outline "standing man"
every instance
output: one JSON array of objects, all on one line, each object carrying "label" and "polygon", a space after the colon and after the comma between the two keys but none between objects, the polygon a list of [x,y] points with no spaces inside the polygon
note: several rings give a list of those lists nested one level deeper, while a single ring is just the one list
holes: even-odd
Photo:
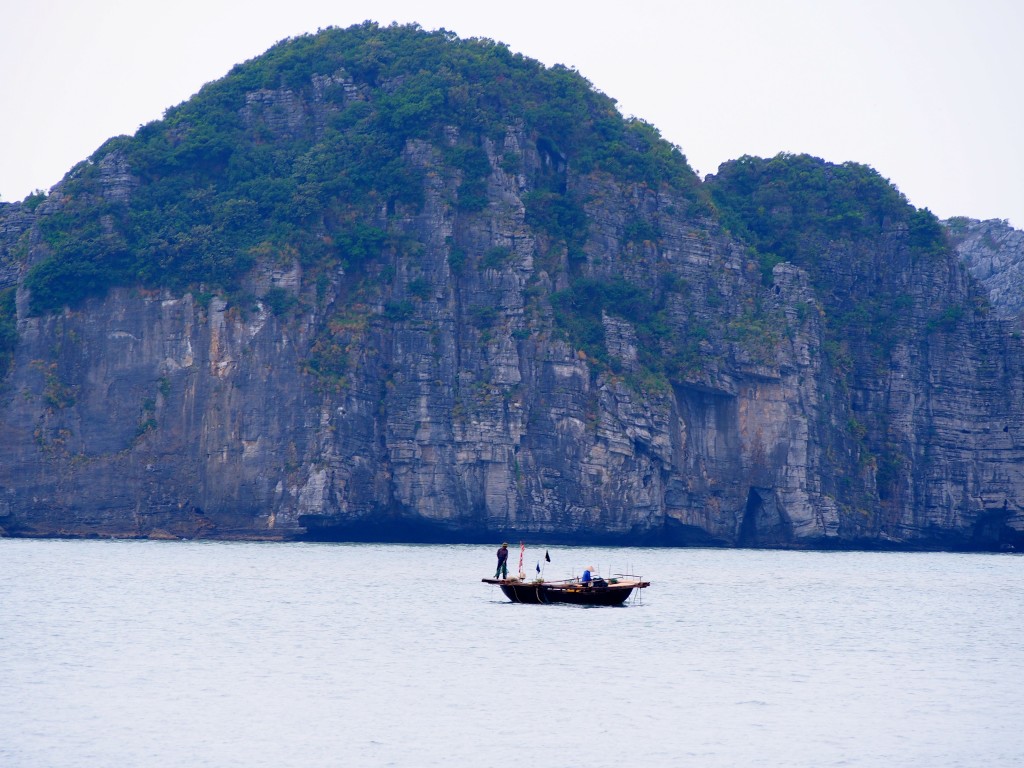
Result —
[{"label": "standing man", "polygon": [[497,567],[494,579],[498,579],[500,574],[502,579],[507,579],[507,571],[508,545],[506,541],[497,551]]}]

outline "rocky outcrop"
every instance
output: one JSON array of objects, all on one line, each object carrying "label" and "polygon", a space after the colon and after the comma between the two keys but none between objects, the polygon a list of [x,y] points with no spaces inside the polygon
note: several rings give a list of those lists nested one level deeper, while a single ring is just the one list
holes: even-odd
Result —
[{"label": "rocky outcrop", "polygon": [[956,250],[972,274],[985,288],[996,316],[1019,321],[1024,315],[1024,232],[1012,228],[1005,220],[980,220],[958,217],[944,222]]},{"label": "rocky outcrop", "polygon": [[[12,204],[0,202],[0,289],[16,285],[22,269],[23,250],[27,232],[31,229],[36,219],[31,212],[21,203]],[[19,243],[23,244],[19,250]]]},{"label": "rocky outcrop", "polygon": [[[984,296],[951,251],[921,259],[906,247],[906,232],[888,229],[878,241],[822,243],[821,257],[835,264],[827,294],[805,269],[783,261],[766,274],[750,249],[725,231],[701,196],[576,167],[515,120],[503,134],[478,137],[487,159],[482,207],[458,204],[465,172],[445,159],[464,137],[457,125],[446,128],[443,140],[406,139],[401,158],[422,182],[421,202],[385,201],[365,223],[390,235],[376,258],[311,274],[302,253],[264,249],[241,289],[231,293],[123,287],[58,313],[31,315],[24,274],[49,252],[40,222],[65,204],[60,186],[37,207],[0,206],[0,281],[16,287],[17,341],[0,399],[0,526],[8,535],[485,540],[519,537],[545,541],[793,547],[999,548],[1020,544],[1024,522],[1024,347],[1005,322],[984,312]],[[367,94],[341,70],[317,81],[310,97],[288,88],[258,88],[246,95],[240,115],[246,127],[277,138],[321,130],[339,104]],[[866,349],[871,333],[834,342],[825,325],[839,302],[877,295],[906,297],[883,344]],[[629,309],[593,311],[603,355],[565,330],[565,302],[586,301],[579,285],[632,286]],[[571,245],[529,215],[539,178],[579,200],[586,224]],[[139,176],[116,148],[97,160],[102,197],[113,205],[139,193]],[[665,328],[688,341],[669,366],[650,363],[668,353]]]}]

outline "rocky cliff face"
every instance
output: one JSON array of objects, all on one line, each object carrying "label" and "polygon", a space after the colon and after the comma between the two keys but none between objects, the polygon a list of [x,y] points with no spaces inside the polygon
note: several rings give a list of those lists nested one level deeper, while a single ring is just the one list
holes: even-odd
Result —
[{"label": "rocky cliff face", "polygon": [[1019,321],[1024,315],[1024,232],[1012,228],[1007,222],[999,220],[982,221],[965,218],[956,218],[945,222],[955,249],[972,275],[982,284],[990,299],[994,313],[997,317]]},{"label": "rocky cliff face", "polygon": [[[25,204],[0,206],[0,288],[16,287],[17,336],[0,401],[0,526],[8,535],[65,535],[367,538],[470,541],[520,537],[538,540],[770,546],[997,548],[1019,542],[1024,523],[1024,348],[1001,321],[974,310],[946,317],[936,307],[974,307],[982,296],[951,251],[926,261],[911,258],[899,230],[868,246],[829,243],[837,267],[828,297],[804,268],[783,261],[766,274],[747,246],[724,230],[703,195],[624,179],[601,169],[578,170],[522,123],[511,120],[502,134],[479,139],[487,160],[482,205],[460,205],[467,173],[445,159],[467,137],[453,124],[439,141],[406,139],[401,156],[423,186],[419,201],[382,204],[364,223],[390,234],[373,260],[324,271],[288,248],[262,253],[237,292],[120,287],[61,312],[31,313],[25,274],[51,252],[40,225],[67,205],[62,186],[30,211]],[[365,97],[365,87],[341,69],[303,95],[285,86],[250,91],[239,114],[267,136],[321,130],[335,106],[316,95],[333,86],[349,101]],[[883,361],[854,334],[841,355],[831,347],[825,324],[836,297],[895,290],[909,297]],[[580,201],[585,218],[571,243],[537,222],[532,194],[555,186]],[[116,149],[98,158],[98,195],[111,204],[132,200],[145,183]],[[640,291],[627,310],[606,301],[597,313],[581,287],[604,285]],[[584,315],[594,317],[598,353],[570,325]],[[650,362],[669,354],[668,333],[686,341],[669,369]]]}]

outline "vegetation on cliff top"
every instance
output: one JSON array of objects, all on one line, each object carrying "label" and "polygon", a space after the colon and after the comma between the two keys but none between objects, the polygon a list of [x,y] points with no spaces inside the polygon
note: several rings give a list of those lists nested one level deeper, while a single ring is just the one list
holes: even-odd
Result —
[{"label": "vegetation on cliff top", "polygon": [[868,166],[850,162],[838,165],[810,156],[782,154],[769,159],[746,156],[722,165],[717,175],[708,179],[707,185],[724,224],[754,248],[767,281],[775,264],[786,261],[806,269],[826,309],[826,330],[832,349],[860,334],[876,362],[885,359],[900,329],[897,320],[908,315],[913,302],[900,280],[886,278],[888,270],[880,269],[879,259],[905,259],[907,264],[947,255],[949,248],[942,225],[928,209],[916,210],[898,189]]},{"label": "vegetation on cliff top", "polygon": [[836,165],[808,155],[781,154],[769,159],[747,156],[723,164],[716,175],[708,178],[708,185],[725,223],[738,235],[756,247],[763,258],[770,262],[788,261],[817,273],[823,261],[815,254],[823,242],[873,240],[886,231],[908,230],[908,245],[923,255],[945,252],[946,242],[941,225],[931,211],[915,209],[893,185],[870,167],[851,162]]},{"label": "vegetation on cliff top", "polygon": [[[331,29],[281,42],[259,57],[241,65],[133,136],[111,139],[67,176],[63,184],[64,205],[40,224],[51,255],[34,266],[27,279],[33,313],[43,313],[103,293],[112,285],[140,284],[180,289],[198,283],[230,291],[260,254],[284,251],[297,254],[308,263],[339,262],[350,266],[377,253],[387,234],[371,223],[377,211],[419,204],[423,179],[403,153],[410,139],[422,139],[444,149],[446,161],[464,174],[457,207],[470,212],[486,204],[482,179],[491,171],[482,139],[502,140],[509,125],[522,125],[548,155],[569,161],[577,173],[600,169],[623,180],[692,188],[698,183],[681,153],[643,121],[623,119],[613,102],[575,71],[561,66],[548,68],[488,39],[461,40],[447,31],[427,32],[415,26],[381,27],[369,22],[346,29]],[[579,210],[564,189],[539,189],[527,203],[536,222],[563,229],[572,227]],[[111,194],[103,173],[103,158],[122,163],[135,182],[130,195]],[[459,144],[450,147],[447,130],[458,128]],[[312,116],[308,105],[323,107]]]},{"label": "vegetation on cliff top", "polygon": [[[493,170],[485,144],[500,152],[510,127],[528,136],[547,163],[571,167],[575,175],[599,169],[618,181],[670,187],[686,196],[705,195],[682,154],[642,121],[623,118],[609,99],[571,68],[546,67],[491,40],[461,40],[447,31],[429,32],[413,26],[365,24],[284,40],[130,136],[110,140],[64,179],[61,204],[40,219],[40,231],[49,253],[29,271],[30,311],[41,314],[102,294],[111,286],[137,284],[181,290],[203,284],[204,292],[236,290],[244,273],[260,258],[297,258],[321,276],[341,265],[349,275],[384,254],[414,250],[391,223],[422,203],[424,172],[409,156],[410,140],[426,142],[461,179],[454,204],[461,215],[471,215],[488,205],[486,180]],[[938,254],[946,248],[942,230],[932,213],[914,209],[897,189],[871,169],[854,163],[835,165],[801,154],[767,159],[744,157],[726,164],[706,184],[723,224],[757,253],[767,283],[774,265],[787,260],[806,269],[826,302],[833,363],[846,368],[845,328],[866,334],[881,361],[895,336],[895,317],[909,308],[906,296],[880,292],[854,299],[833,290],[839,259],[856,259],[895,232],[914,258]],[[602,311],[627,319],[638,333],[643,368],[671,378],[694,368],[707,327],[694,319],[684,328],[669,322],[664,302],[649,302],[650,290],[575,274],[568,289],[551,297],[556,321],[577,348],[614,367],[604,343]],[[523,196],[527,223],[564,245],[570,264],[581,257],[587,225],[585,212],[560,173],[532,177]],[[314,348],[311,370],[336,377],[344,361],[323,344]],[[626,240],[657,240],[652,223],[640,218],[627,224]],[[385,298],[387,320],[405,319],[414,305]],[[737,321],[740,332],[767,326],[756,307],[753,316]],[[449,262],[457,274],[467,254],[454,242]],[[265,297],[276,314],[292,306],[278,293]],[[508,153],[495,162],[514,172],[519,158]]]}]

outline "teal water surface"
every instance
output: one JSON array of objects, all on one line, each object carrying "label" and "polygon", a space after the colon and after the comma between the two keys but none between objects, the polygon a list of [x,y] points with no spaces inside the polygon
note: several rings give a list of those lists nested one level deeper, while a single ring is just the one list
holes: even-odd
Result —
[{"label": "teal water surface", "polygon": [[479,579],[493,575],[495,548],[463,546],[0,540],[0,765],[19,768],[338,766],[728,766],[1021,766],[1024,753],[1024,558],[1012,555],[907,554],[530,547],[523,567],[531,574],[539,561],[550,579],[572,575],[593,564],[603,573],[629,570],[653,582],[640,601],[619,609],[514,605]]}]

